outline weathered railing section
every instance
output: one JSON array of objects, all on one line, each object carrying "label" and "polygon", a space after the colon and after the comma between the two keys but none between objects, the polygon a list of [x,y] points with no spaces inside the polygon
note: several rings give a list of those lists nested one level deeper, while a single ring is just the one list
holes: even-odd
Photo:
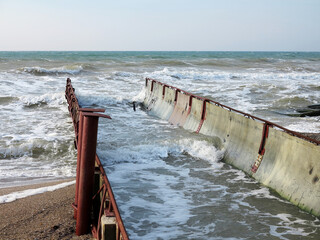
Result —
[{"label": "weathered railing section", "polygon": [[[277,124],[258,117],[252,115],[238,110],[222,104],[213,100],[201,97],[193,94],[186,91],[170,85],[168,85],[154,79],[149,78],[145,78],[145,84],[146,88],[148,86],[148,82],[150,82],[151,86],[151,90],[149,91],[153,92],[154,84],[156,83],[162,86],[162,98],[164,98],[166,91],[166,89],[173,89],[175,92],[175,100],[173,101],[177,102],[177,97],[178,93],[182,93],[188,96],[189,96],[189,106],[191,109],[192,103],[192,98],[195,98],[200,100],[203,101],[201,119],[204,120],[206,108],[206,102],[209,102],[214,104],[215,105],[228,110],[231,112],[239,113],[245,117],[262,122],[268,126],[278,128],[285,132],[289,134],[306,140],[316,144],[320,146],[320,141],[318,141],[314,139],[297,132],[288,129],[281,126]],[[197,132],[199,132],[201,128],[202,125],[199,125]]]},{"label": "weathered railing section", "polygon": [[113,194],[112,189],[100,160],[96,153],[96,149],[98,125],[99,118],[105,118],[112,119],[108,116],[100,113],[106,111],[102,109],[80,108],[78,101],[75,94],[75,90],[72,86],[71,81],[68,77],[65,94],[68,104],[68,108],[72,119],[75,132],[75,146],[77,149],[77,169],[75,201],[72,205],[74,209],[74,217],[77,221],[76,226],[76,234],[79,235],[87,234],[90,230],[90,226],[93,236],[97,239],[124,240],[129,239],[118,209],[116,201]]},{"label": "weathered railing section", "polygon": [[320,141],[290,130],[271,122],[224,105],[210,99],[197,96],[183,90],[146,77],[146,93],[144,101],[145,107],[153,114],[167,120],[171,123],[182,127],[188,130],[210,136],[215,137],[218,146],[225,150],[224,161],[242,170],[263,184],[275,190],[282,196],[301,208],[315,215],[320,217]]}]

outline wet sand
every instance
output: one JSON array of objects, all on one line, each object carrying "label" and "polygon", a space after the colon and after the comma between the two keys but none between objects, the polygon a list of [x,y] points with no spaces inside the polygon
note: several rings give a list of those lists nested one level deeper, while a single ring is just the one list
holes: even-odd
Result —
[{"label": "wet sand", "polygon": [[[70,204],[74,201],[75,186],[71,185],[54,191],[31,196],[7,203],[0,204],[0,239],[4,239],[8,240],[13,239],[38,239],[92,239],[92,235],[90,234],[79,237],[75,235],[76,222],[73,218],[73,209]],[[38,184],[20,187],[15,187],[0,189],[0,196],[14,192],[23,190],[55,185],[63,182],[67,182],[74,179],[67,179],[67,180],[51,182],[42,184]]]}]

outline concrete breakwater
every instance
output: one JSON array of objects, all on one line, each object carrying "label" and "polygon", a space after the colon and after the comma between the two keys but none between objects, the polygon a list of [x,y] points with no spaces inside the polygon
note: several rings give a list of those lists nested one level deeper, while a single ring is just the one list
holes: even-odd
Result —
[{"label": "concrete breakwater", "polygon": [[316,140],[298,133],[289,130],[276,124],[226,106],[212,100],[196,96],[183,90],[146,78],[146,93],[144,101],[145,107],[153,114],[174,124],[195,132],[214,137],[217,147],[225,150],[225,154],[224,161],[242,170],[261,183],[273,189],[283,197],[302,209],[315,215],[320,217],[320,142]]}]

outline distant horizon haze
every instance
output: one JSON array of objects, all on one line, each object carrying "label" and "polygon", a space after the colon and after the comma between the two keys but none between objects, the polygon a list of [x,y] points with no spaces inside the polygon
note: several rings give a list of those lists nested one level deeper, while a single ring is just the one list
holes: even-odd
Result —
[{"label": "distant horizon haze", "polygon": [[219,0],[130,0],[108,1],[97,0],[93,3],[85,0],[51,1],[29,0],[0,0],[0,51],[230,51],[253,52],[320,52],[320,0],[229,0],[225,1]]}]

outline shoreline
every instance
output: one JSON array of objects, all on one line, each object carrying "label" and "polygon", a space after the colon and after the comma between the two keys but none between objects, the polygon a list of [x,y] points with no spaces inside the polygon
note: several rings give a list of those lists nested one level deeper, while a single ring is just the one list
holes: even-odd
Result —
[{"label": "shoreline", "polygon": [[71,177],[51,178],[32,178],[16,181],[1,182],[0,189],[0,190],[5,189],[13,188],[18,187],[23,187],[28,186],[45,184],[55,182],[63,182],[69,179],[70,180],[75,179],[75,175]]},{"label": "shoreline", "polygon": [[[92,239],[92,235],[89,234],[79,237],[75,235],[76,220],[73,217],[73,209],[71,205],[74,200],[75,188],[75,184],[73,184],[53,191],[49,191],[19,199],[12,202],[4,203],[0,204],[0,239],[75,239]],[[0,196],[20,191],[52,186],[74,180],[74,178],[69,178],[61,180],[22,186],[5,188],[0,188]]]},{"label": "shoreline", "polygon": [[54,179],[44,179],[46,180],[36,179],[36,180],[32,182],[28,181],[26,183],[20,182],[13,185],[3,186],[0,187],[0,196],[12,193],[12,192],[16,192],[25,190],[36,189],[38,188],[52,186],[58,184],[63,183],[74,180],[76,179],[73,177],[68,177],[70,178]]}]

